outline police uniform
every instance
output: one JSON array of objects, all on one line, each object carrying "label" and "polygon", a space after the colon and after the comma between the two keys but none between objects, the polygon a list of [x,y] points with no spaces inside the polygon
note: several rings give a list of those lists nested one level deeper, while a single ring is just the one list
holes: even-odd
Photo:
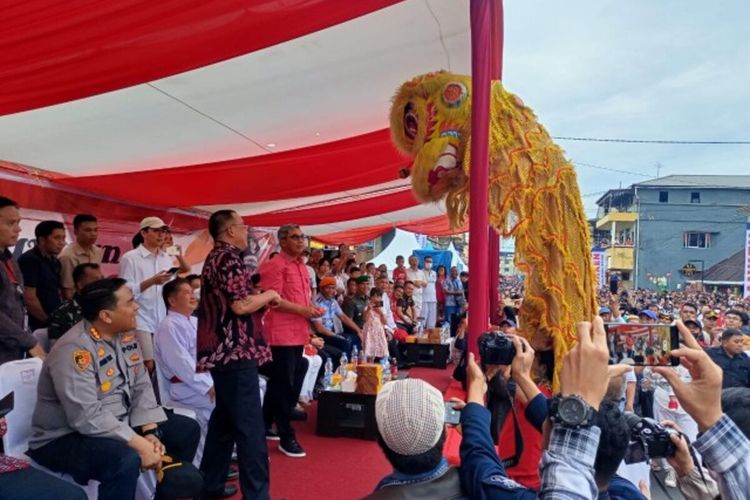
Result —
[{"label": "police uniform", "polygon": [[60,338],[45,360],[38,383],[38,399],[32,418],[32,430],[28,454],[36,461],[54,471],[69,473],[82,485],[92,479],[100,481],[99,498],[132,498],[139,473],[140,457],[127,444],[143,425],[157,423],[167,452],[188,462],[193,460],[200,433],[197,423],[191,419],[172,414],[167,415],[156,400],[137,339],[133,333],[120,335],[113,341],[108,341],[85,320],[78,323]]}]

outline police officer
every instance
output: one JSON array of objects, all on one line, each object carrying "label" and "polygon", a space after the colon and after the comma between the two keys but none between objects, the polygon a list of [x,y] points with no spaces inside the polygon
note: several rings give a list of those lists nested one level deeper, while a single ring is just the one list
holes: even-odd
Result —
[{"label": "police officer", "polygon": [[[80,303],[84,319],[60,338],[45,361],[38,384],[38,399],[32,418],[32,432],[28,454],[37,462],[54,471],[70,474],[81,485],[92,479],[99,481],[99,499],[133,499],[140,471],[150,469],[161,471],[164,454],[188,464],[194,458],[200,435],[199,426],[193,419],[166,412],[157,404],[135,334],[137,305],[124,279],[110,278],[91,283],[81,291]],[[161,485],[157,489],[157,498],[165,498]],[[194,473],[200,483],[199,472],[193,468]]]}]

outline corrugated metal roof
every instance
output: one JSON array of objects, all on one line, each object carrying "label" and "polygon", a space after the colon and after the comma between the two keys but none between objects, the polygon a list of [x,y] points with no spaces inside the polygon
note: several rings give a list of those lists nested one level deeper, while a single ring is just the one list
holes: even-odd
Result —
[{"label": "corrugated metal roof", "polygon": [[750,189],[750,175],[671,175],[634,184],[633,186],[642,187],[682,187],[689,188],[693,187],[712,188],[727,188]]},{"label": "corrugated metal roof", "polygon": [[[732,282],[744,282],[744,249],[740,251],[712,266],[705,271],[703,278],[704,281],[719,282],[723,283]],[[696,273],[696,276],[690,281],[701,281],[700,273]]]}]

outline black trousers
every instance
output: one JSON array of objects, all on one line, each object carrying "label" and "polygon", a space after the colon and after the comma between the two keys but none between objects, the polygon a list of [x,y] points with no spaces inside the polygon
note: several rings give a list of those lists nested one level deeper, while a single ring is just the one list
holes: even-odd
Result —
[{"label": "black trousers", "polygon": [[87,500],[86,494],[82,488],[33,467],[0,474],[0,499],[27,500]]},{"label": "black trousers", "polygon": [[223,489],[229,469],[233,447],[237,445],[240,486],[243,499],[268,499],[270,482],[267,447],[265,439],[258,380],[258,366],[249,365],[235,370],[211,370],[216,396],[216,405],[209,420],[203,456],[200,469],[204,476],[204,488],[207,493],[216,493]]},{"label": "black trousers", "polygon": [[[135,494],[137,481],[140,474],[140,459],[136,451],[121,440],[85,436],[79,433],[72,433],[55,440],[40,448],[28,451],[28,455],[40,464],[54,471],[70,474],[80,484],[85,484],[92,479],[101,482],[97,493],[101,499],[132,500]],[[168,420],[159,424],[163,443],[167,450],[167,454],[184,462],[191,462],[195,455],[200,437],[200,428],[196,420],[166,411]]]},{"label": "black trousers", "polygon": [[267,425],[274,422],[282,442],[295,437],[295,432],[291,425],[291,413],[297,402],[306,371],[301,369],[304,365],[300,360],[307,360],[302,356],[303,346],[271,346],[273,360],[270,367],[270,376],[267,387],[264,404],[264,413]]},{"label": "black trousers", "polygon": [[[303,356],[299,357],[295,371],[295,377],[293,386],[293,390],[295,395],[292,405],[292,409],[295,407],[299,399],[306,374],[309,367],[309,361]],[[266,397],[263,401],[263,413],[265,428],[269,430],[272,428],[274,421],[273,409],[267,398],[268,390],[266,390]],[[270,380],[273,374],[273,363],[267,363],[259,370],[260,374],[266,376]]]}]

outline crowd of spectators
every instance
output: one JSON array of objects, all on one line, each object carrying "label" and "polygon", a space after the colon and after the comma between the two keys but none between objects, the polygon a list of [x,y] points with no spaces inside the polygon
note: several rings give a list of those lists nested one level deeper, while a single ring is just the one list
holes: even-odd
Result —
[{"label": "crowd of spectators", "polygon": [[[465,351],[469,275],[454,267],[433,269],[430,257],[398,256],[393,269],[358,260],[345,244],[333,252],[309,248],[301,227],[289,224],[278,229],[279,250],[256,269],[247,267],[242,253],[250,243],[248,227],[237,213],[225,210],[213,213],[207,227],[215,243],[199,275],[192,274],[164,221],[150,216],[139,223],[133,249],[122,256],[117,277],[103,278],[96,217],[84,213],[74,218],[74,242],[66,246],[64,225],[46,220],[35,227],[36,244],[16,261],[10,253],[20,234],[21,215],[14,201],[0,197],[0,363],[31,357],[44,359],[28,454],[51,470],[71,474],[79,484],[98,479],[100,498],[131,498],[141,469],[159,471],[158,498],[176,498],[191,490],[210,499],[233,496],[238,490],[224,481],[236,475],[244,498],[269,498],[269,443],[277,442],[278,451],[296,459],[307,456],[292,422],[307,418],[306,405],[322,391],[326,365],[337,367],[343,358],[378,361],[385,358],[404,367],[398,344],[405,336],[436,327],[451,329],[457,350]],[[422,380],[408,379],[387,383],[376,399],[377,441],[395,471],[383,479],[368,498],[648,498],[648,489],[618,475],[633,435],[627,414],[651,417],[680,432],[669,435],[676,452],[652,464],[668,470],[666,480],[691,498],[744,498],[750,489],[750,450],[748,317],[744,301],[730,295],[695,291],[660,293],[649,290],[601,291],[598,317],[578,325],[578,342],[559,366],[560,387],[553,391],[551,352],[536,352],[522,336],[523,280],[502,279],[498,330],[512,342],[516,354],[510,365],[492,366],[465,355],[462,362],[467,399],[450,403],[461,412],[460,468],[450,467],[443,454],[446,433],[443,396]],[[682,345],[671,353],[682,362],[677,366],[635,367],[627,343],[615,343],[605,330],[605,322],[669,324],[678,328]],[[25,461],[0,454],[0,490],[38,498],[81,498],[80,490],[49,480],[39,491],[18,487],[34,475]],[[163,410],[167,403],[193,410],[195,420]],[[44,328],[50,345],[46,348],[30,332]],[[237,471],[230,465],[235,451]]]}]

